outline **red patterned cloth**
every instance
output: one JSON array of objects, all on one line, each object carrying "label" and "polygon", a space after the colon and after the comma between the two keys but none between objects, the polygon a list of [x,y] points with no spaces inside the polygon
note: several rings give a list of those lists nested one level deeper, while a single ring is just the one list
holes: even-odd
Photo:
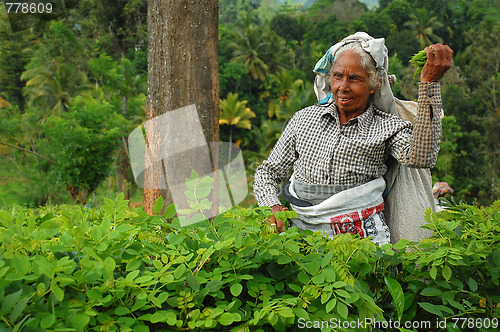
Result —
[{"label": "red patterned cloth", "polygon": [[363,238],[369,236],[370,231],[366,229],[369,224],[373,224],[372,219],[370,222],[366,222],[369,217],[376,214],[381,213],[384,209],[384,201],[378,205],[373,207],[336,216],[330,219],[331,223],[331,227],[333,234],[350,233],[354,233],[358,234]]},{"label": "red patterned cloth", "polygon": [[450,187],[448,183],[444,182],[436,182],[433,187],[432,192],[433,192],[433,196],[436,198],[445,196],[447,194],[451,194],[453,193],[453,189]]}]

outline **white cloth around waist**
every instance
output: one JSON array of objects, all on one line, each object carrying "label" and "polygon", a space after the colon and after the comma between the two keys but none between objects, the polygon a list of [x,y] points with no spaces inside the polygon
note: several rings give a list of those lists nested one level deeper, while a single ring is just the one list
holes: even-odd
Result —
[{"label": "white cloth around waist", "polygon": [[[306,223],[315,225],[322,224],[331,224],[331,218],[337,216],[374,207],[383,203],[383,195],[386,185],[384,179],[381,177],[349,189],[340,192],[334,195],[320,203],[312,206],[301,207],[291,204],[292,210],[298,213],[299,219]],[[294,185],[296,181],[292,173],[290,181],[290,193],[299,200],[300,198],[295,191]]]}]

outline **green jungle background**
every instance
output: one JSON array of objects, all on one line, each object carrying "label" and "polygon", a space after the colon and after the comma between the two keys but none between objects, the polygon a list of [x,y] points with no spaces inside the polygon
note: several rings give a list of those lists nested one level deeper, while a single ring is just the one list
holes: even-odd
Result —
[{"label": "green jungle background", "polygon": [[[441,81],[445,113],[441,150],[436,167],[432,170],[434,181],[447,181],[455,190],[455,195],[468,202],[488,205],[499,195],[500,111],[499,105],[500,13],[499,1],[491,0],[402,0],[370,2],[370,6],[355,0],[324,0],[280,3],[276,0],[220,0],[219,44],[221,114],[220,140],[235,142],[243,150],[250,187],[255,169],[269,153],[288,119],[298,110],[315,102],[312,67],[330,46],[352,32],[365,31],[375,37],[384,37],[390,54],[390,71],[398,77],[394,92],[399,99],[414,100],[417,96],[417,80],[408,61],[412,55],[431,43],[440,42],[448,44],[454,51],[454,65]],[[76,202],[98,206],[104,197],[115,197],[120,191],[136,205],[142,203],[142,190],[135,185],[127,155],[126,140],[130,132],[144,122],[147,84],[147,2],[138,0],[65,0],[69,13],[55,21],[12,34],[5,10],[0,8],[0,209],[17,204],[32,207]],[[247,204],[254,199],[249,194]]]}]

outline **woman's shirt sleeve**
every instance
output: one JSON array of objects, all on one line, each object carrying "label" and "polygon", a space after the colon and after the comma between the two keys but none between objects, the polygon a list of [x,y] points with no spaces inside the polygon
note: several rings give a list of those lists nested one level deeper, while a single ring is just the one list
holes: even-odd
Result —
[{"label": "woman's shirt sleeve", "polygon": [[297,112],[286,126],[276,144],[267,159],[263,161],[256,171],[253,187],[255,197],[259,206],[271,206],[282,203],[279,198],[279,186],[288,176],[292,169],[294,163],[297,158],[296,145],[296,132]]},{"label": "woman's shirt sleeve", "polygon": [[442,103],[439,82],[431,82],[425,83],[419,82],[418,105],[418,112],[416,121],[413,126],[413,128],[407,127],[399,131],[388,140],[387,145],[390,153],[402,164],[409,167],[422,168],[432,168],[436,163],[440,145],[441,133],[441,121],[443,113],[442,108]]}]

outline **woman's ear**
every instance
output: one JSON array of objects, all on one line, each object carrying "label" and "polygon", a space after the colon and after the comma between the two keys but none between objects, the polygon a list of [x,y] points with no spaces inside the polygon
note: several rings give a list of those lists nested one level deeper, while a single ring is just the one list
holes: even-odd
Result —
[{"label": "woman's ear", "polygon": [[377,87],[372,87],[370,91],[370,94],[374,94],[380,87],[381,86],[375,86]]}]

